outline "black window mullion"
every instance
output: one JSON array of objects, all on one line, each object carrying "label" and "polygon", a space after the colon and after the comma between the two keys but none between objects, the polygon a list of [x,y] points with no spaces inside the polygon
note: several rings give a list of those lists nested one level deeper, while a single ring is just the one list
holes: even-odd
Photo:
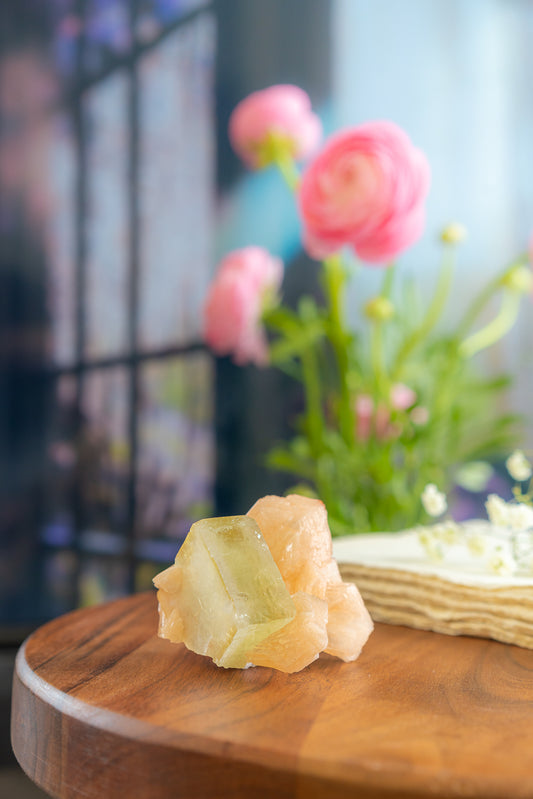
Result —
[{"label": "black window mullion", "polygon": [[88,360],[83,358],[70,364],[46,367],[43,375],[51,381],[65,375],[76,375],[91,372],[122,367],[129,369],[147,362],[155,362],[187,355],[193,353],[207,350],[206,345],[201,341],[196,341],[191,343],[171,345],[144,351],[135,350],[116,355],[99,357]]},{"label": "black window mullion", "polygon": [[[75,192],[75,289],[75,357],[77,362],[84,360],[86,340],[86,297],[87,275],[87,253],[86,224],[88,208],[88,149],[86,115],[83,101],[84,93],[78,92],[72,107],[77,169]],[[73,577],[73,604],[77,607],[80,603],[80,589],[82,565],[81,536],[83,528],[85,511],[83,505],[81,464],[78,458],[77,473],[73,501],[74,550],[76,557],[76,566]],[[75,80],[79,86],[83,80],[86,43],[85,28],[87,0],[76,0],[77,15],[81,21],[79,38],[77,42]],[[84,431],[83,412],[84,374],[81,370],[77,375],[75,404],[76,426],[75,435],[78,453],[80,457]]]}]

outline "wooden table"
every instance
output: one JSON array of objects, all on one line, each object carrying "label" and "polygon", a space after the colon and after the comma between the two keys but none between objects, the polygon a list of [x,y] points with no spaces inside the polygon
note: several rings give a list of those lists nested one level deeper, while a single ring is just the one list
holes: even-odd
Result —
[{"label": "wooden table", "polygon": [[374,797],[533,797],[533,651],[480,639],[452,637],[379,624],[357,662],[348,665],[324,655],[301,673],[289,675],[264,668],[225,671],[182,647],[156,638],[157,614],[155,595],[143,594],[90,609],[78,611],[50,622],[33,634],[19,652],[14,683],[12,738],[16,757],[29,776],[53,796],[119,799],[242,799],[252,797],[335,799]]}]

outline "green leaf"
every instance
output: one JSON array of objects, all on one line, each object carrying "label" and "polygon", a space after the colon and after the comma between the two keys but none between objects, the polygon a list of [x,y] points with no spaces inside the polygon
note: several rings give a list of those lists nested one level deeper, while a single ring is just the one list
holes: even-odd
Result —
[{"label": "green leaf", "polygon": [[267,311],[263,314],[263,320],[267,326],[289,335],[299,328],[300,322],[298,316],[291,310],[278,305],[277,307]]},{"label": "green leaf", "polygon": [[298,356],[317,343],[324,335],[323,325],[317,321],[314,325],[310,325],[306,327],[302,327],[288,338],[280,339],[272,343],[270,347],[270,354],[271,362],[276,365],[290,359]]}]

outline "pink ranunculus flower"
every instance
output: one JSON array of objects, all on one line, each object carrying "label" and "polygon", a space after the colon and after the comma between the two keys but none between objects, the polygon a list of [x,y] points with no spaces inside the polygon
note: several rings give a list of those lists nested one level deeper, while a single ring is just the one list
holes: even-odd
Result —
[{"label": "pink ranunculus flower", "polygon": [[304,172],[299,190],[299,207],[304,229],[304,245],[312,257],[323,258],[349,244],[363,260],[372,263],[386,263],[417,240],[422,232],[425,220],[425,199],[429,190],[430,174],[428,162],[423,153],[414,147],[405,132],[389,121],[368,123],[342,131],[330,138],[323,149]]},{"label": "pink ranunculus flower", "polygon": [[221,261],[218,271],[218,277],[232,273],[237,274],[248,280],[259,294],[271,293],[279,290],[283,277],[283,264],[281,259],[273,256],[263,248],[255,246],[249,246],[232,252]]},{"label": "pink ranunculus flower", "polygon": [[271,256],[267,251],[257,247],[248,247],[231,253],[224,258],[210,287],[204,308],[204,340],[218,355],[231,355],[237,364],[255,363],[260,366],[268,363],[268,347],[265,332],[260,318],[265,305],[273,302],[282,280],[283,268],[280,259]]},{"label": "pink ranunculus flower", "polygon": [[276,85],[266,89],[254,92],[237,105],[229,119],[229,139],[235,151],[250,168],[260,168],[266,166],[270,161],[268,150],[269,137],[274,136],[286,145],[294,159],[301,160],[307,158],[315,151],[321,141],[322,129],[320,119],[313,113],[309,96],[301,88],[291,85]]}]

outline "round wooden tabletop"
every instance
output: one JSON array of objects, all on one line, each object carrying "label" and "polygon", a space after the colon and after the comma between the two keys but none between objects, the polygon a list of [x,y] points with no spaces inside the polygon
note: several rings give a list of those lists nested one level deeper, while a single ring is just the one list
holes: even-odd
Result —
[{"label": "round wooden tabletop", "polygon": [[399,627],[378,625],[358,660],[350,665],[324,655],[300,673],[289,675],[264,668],[225,670],[178,645],[157,638],[157,599],[150,592],[70,614],[48,623],[31,636],[19,652],[15,675],[12,720],[12,745],[22,767],[37,784],[56,797],[182,799],[242,799],[252,797],[343,799],[350,797],[533,797],[533,651],[481,639],[451,637]]}]

